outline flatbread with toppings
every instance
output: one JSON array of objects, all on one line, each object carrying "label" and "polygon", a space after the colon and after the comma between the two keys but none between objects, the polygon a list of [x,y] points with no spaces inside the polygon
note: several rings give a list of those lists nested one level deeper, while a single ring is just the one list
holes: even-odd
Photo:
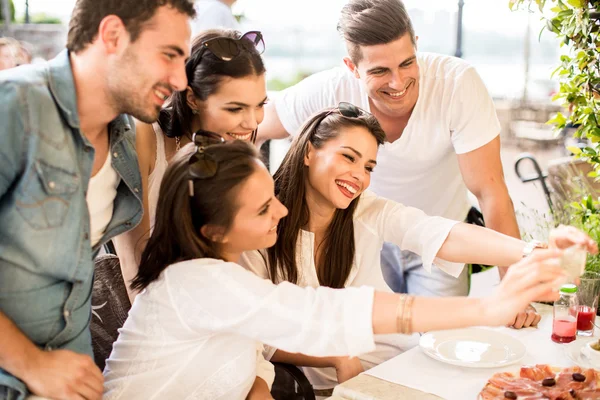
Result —
[{"label": "flatbread with toppings", "polygon": [[584,369],[577,366],[565,368],[558,368],[543,364],[532,366],[522,366],[518,375],[507,372],[497,373],[493,375],[479,395],[479,400],[535,400],[540,399],[563,400],[579,400],[600,399],[600,372],[593,369]]}]

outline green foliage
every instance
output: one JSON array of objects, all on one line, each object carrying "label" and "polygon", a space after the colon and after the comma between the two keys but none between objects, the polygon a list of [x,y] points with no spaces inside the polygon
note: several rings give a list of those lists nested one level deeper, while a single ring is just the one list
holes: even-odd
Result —
[{"label": "green foliage", "polygon": [[[13,1],[14,0],[9,0],[9,5],[11,17],[11,21],[14,22],[15,20],[15,7]],[[0,24],[3,24],[4,22],[4,8],[1,2],[0,3]]]},{"label": "green foliage", "polygon": [[267,89],[270,91],[281,91],[289,87],[294,85],[310,75],[310,74],[301,71],[297,73],[294,77],[288,80],[284,80],[276,78],[270,79],[267,83]]},{"label": "green foliage", "polygon": [[[600,8],[600,0],[509,0],[510,9],[525,9],[531,12],[540,12],[545,23],[545,29],[561,39],[561,46],[566,47],[565,54],[560,57],[560,64],[553,73],[560,80],[560,89],[553,99],[562,101],[563,106],[570,111],[569,115],[558,114],[548,122],[561,131],[568,123],[578,127],[575,136],[589,139],[592,145],[583,149],[573,151],[575,156],[585,160],[591,164],[594,170],[589,176],[598,179],[600,172],[600,127],[598,118],[600,114],[600,28],[598,8]],[[558,217],[563,223],[568,223],[584,230],[596,241],[600,241],[600,203],[588,195],[577,201],[568,204],[564,210],[560,210]],[[600,257],[589,255],[587,268],[600,272]]]},{"label": "green foliage", "polygon": [[597,172],[600,172],[600,158],[598,154],[598,143],[600,143],[600,127],[598,119],[600,108],[600,59],[598,55],[600,48],[600,25],[597,19],[596,7],[600,6],[600,1],[582,0],[509,0],[509,6],[513,9],[524,8],[532,12],[537,9],[544,12],[542,17],[546,22],[545,29],[553,33],[561,39],[561,46],[568,46],[568,52],[560,57],[560,64],[553,74],[558,76],[560,83],[560,91],[554,96],[554,100],[561,100],[565,108],[571,109],[571,113],[567,116],[560,113],[548,122],[561,131],[568,123],[579,126],[576,136],[588,138],[595,144],[594,148],[589,148],[577,155],[589,161]]},{"label": "green foliage", "polygon": [[[585,196],[581,202],[573,202],[569,205],[564,215],[568,215],[568,221],[564,221],[576,227],[588,233],[589,236],[598,243],[600,243],[600,203],[592,198],[591,196]],[[600,255],[588,255],[586,269],[591,271],[600,272]]]},{"label": "green foliage", "polygon": [[62,22],[60,18],[42,13],[37,13],[31,16],[31,23],[38,24],[61,24]]}]

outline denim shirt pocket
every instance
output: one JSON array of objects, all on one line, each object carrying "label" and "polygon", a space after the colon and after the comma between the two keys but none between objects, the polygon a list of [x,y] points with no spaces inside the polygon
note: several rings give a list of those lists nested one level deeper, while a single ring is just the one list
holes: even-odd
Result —
[{"label": "denim shirt pocket", "polygon": [[79,184],[79,179],[77,175],[46,163],[38,160],[29,171],[25,184],[16,203],[17,209],[30,226],[35,229],[48,229],[60,227],[63,223],[68,211],[72,195],[77,191]]}]

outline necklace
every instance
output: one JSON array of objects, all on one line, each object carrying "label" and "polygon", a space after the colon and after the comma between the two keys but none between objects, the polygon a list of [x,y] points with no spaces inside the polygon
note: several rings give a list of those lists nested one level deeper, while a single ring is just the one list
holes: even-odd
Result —
[{"label": "necklace", "polygon": [[179,151],[181,147],[181,137],[179,136],[175,136],[176,148],[176,152],[180,152]]}]

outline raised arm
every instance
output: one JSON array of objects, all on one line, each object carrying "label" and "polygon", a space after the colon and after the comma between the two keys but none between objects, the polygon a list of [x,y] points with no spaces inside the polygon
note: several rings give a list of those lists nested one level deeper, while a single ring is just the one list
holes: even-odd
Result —
[{"label": "raised arm", "polygon": [[554,300],[557,296],[556,288],[565,278],[565,274],[558,264],[559,250],[544,250],[514,265],[493,295],[485,299],[467,298],[414,298],[414,302],[405,295],[375,292],[368,287],[339,289],[324,288],[301,288],[286,282],[276,285],[260,278],[236,264],[225,263],[203,267],[202,261],[191,261],[167,272],[169,284],[184,302],[177,305],[184,323],[192,329],[211,330],[241,334],[288,352],[300,352],[313,356],[339,356],[360,354],[374,349],[373,335],[392,333],[456,328],[477,325],[502,325],[507,323],[517,311],[533,300]]}]

